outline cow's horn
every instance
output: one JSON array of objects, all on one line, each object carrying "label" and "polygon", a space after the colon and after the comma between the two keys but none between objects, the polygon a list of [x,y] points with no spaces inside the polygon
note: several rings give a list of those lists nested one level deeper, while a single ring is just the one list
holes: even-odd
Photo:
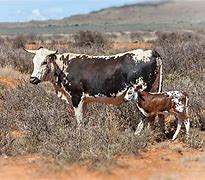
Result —
[{"label": "cow's horn", "polygon": [[56,54],[58,51],[59,50],[53,51],[50,50],[50,54]]},{"label": "cow's horn", "polygon": [[37,50],[32,50],[24,48],[23,48],[25,51],[30,53],[35,54]]}]

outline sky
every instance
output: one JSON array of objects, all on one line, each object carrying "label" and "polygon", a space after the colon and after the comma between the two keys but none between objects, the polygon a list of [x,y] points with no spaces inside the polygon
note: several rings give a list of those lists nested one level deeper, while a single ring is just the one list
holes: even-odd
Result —
[{"label": "sky", "polygon": [[120,6],[122,5],[135,3],[149,1],[157,1],[155,0],[0,0],[0,22],[24,22],[32,20],[38,20],[57,19],[61,19],[72,15],[81,14],[85,14],[94,11],[113,6]]}]

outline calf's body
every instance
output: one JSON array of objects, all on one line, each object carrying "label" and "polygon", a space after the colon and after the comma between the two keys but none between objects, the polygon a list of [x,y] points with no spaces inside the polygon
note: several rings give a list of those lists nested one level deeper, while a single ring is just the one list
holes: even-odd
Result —
[{"label": "calf's body", "polygon": [[[183,123],[184,123],[186,130],[186,134],[189,135],[190,123],[188,115],[188,97],[187,93],[178,91],[170,91],[162,93],[151,93],[139,90],[140,89],[136,89],[134,90],[137,91],[132,93],[137,93],[137,101],[137,107],[146,118],[148,121],[153,123],[158,113],[163,112],[168,112],[173,114],[178,121],[177,128],[176,132],[175,133],[172,138],[172,140],[175,140],[181,128],[182,124]],[[144,119],[139,123],[135,132],[136,135],[140,133],[143,128],[144,124]]]}]

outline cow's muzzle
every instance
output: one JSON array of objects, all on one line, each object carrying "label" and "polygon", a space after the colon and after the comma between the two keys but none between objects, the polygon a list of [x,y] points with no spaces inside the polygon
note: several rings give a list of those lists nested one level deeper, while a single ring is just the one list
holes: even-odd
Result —
[{"label": "cow's muzzle", "polygon": [[35,77],[30,77],[30,83],[35,84],[37,84],[41,82],[41,80]]}]

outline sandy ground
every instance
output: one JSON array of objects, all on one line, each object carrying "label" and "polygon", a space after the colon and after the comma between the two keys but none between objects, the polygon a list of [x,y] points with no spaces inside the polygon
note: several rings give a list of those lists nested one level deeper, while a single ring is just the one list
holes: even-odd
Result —
[{"label": "sandy ground", "polygon": [[185,147],[181,143],[168,141],[167,142],[163,142],[153,146],[146,152],[142,153],[137,157],[132,156],[118,157],[118,162],[121,166],[111,166],[109,171],[107,170],[100,170],[100,171],[88,169],[86,166],[81,166],[75,165],[71,166],[67,165],[63,169],[57,168],[52,168],[52,160],[37,154],[32,154],[24,156],[10,157],[0,157],[0,179],[11,180],[31,180],[35,179],[44,180],[56,180],[73,179],[78,180],[106,179],[117,180],[121,179],[126,180],[133,180],[137,179],[142,180],[146,179],[155,180],[161,179],[162,180],[172,179],[176,180],[180,179],[191,180],[195,179],[200,180],[205,180],[205,152],[201,150],[197,150]]}]

